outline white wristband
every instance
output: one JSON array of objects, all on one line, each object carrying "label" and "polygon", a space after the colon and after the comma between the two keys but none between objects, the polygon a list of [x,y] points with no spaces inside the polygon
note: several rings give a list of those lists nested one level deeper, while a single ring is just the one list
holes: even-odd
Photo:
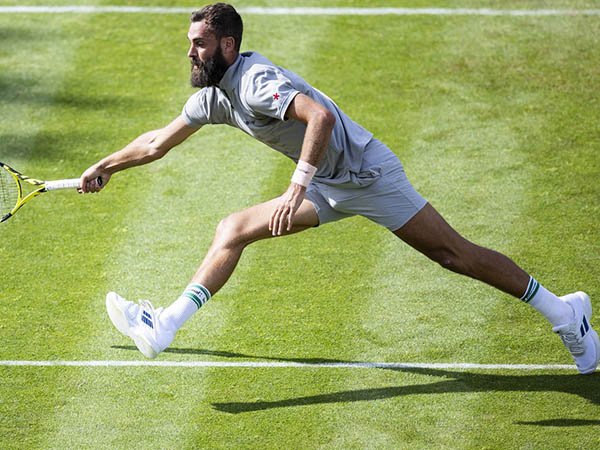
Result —
[{"label": "white wristband", "polygon": [[291,181],[300,185],[304,187],[307,187],[317,170],[317,168],[306,162],[301,160],[299,160],[296,168],[292,177]]}]

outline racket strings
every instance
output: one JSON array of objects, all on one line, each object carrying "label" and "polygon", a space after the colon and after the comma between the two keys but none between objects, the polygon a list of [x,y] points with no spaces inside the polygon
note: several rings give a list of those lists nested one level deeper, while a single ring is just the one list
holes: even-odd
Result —
[{"label": "racket strings", "polygon": [[11,212],[17,203],[19,196],[17,183],[11,174],[6,169],[0,169],[0,216],[3,216]]}]

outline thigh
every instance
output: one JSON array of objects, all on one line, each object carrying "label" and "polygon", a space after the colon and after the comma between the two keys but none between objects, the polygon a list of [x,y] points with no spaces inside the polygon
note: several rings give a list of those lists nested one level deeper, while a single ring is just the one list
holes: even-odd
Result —
[{"label": "thigh", "polygon": [[403,226],[397,230],[393,231],[395,235],[414,248],[424,254],[430,256],[435,252],[444,249],[453,250],[457,250],[463,247],[467,241],[445,221],[441,215],[428,203]]},{"label": "thigh", "polygon": [[[266,202],[258,204],[241,211],[234,213],[224,220],[226,227],[232,228],[232,232],[244,241],[248,243],[267,238],[272,237],[272,233],[269,229],[269,219],[276,206],[278,199],[273,199]],[[318,225],[319,221],[315,207],[310,200],[304,199],[294,217],[293,227],[291,231],[284,231],[283,235],[296,233]]]}]

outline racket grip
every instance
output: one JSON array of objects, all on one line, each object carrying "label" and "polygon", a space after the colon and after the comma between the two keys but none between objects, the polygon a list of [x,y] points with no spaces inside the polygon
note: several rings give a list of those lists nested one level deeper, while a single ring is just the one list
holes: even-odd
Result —
[{"label": "racket grip", "polygon": [[67,179],[51,181],[46,181],[44,184],[47,191],[62,189],[79,188],[79,184],[80,180],[79,178],[75,179]]}]

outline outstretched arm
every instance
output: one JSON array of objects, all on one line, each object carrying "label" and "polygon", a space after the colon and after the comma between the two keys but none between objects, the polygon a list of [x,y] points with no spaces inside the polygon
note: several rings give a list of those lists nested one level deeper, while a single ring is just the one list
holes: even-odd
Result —
[{"label": "outstretched arm", "polygon": [[[199,129],[188,126],[181,117],[177,118],[164,128],[147,132],[138,137],[122,149],[104,158],[89,168],[82,174],[80,184],[82,193],[97,192],[105,186],[114,173],[131,167],[149,163],[162,157],[171,149],[182,142]],[[97,183],[98,176],[102,180],[101,186]]]},{"label": "outstretched arm", "polygon": [[[298,94],[290,104],[286,113],[287,118],[300,121],[307,125],[299,161],[307,163],[314,167],[318,167],[327,149],[335,122],[335,116],[325,107],[303,94]],[[284,229],[291,232],[293,223],[293,217],[305,197],[306,187],[292,181],[286,192],[281,196],[280,200],[272,214],[269,223],[269,229],[273,235],[281,235]]]}]

